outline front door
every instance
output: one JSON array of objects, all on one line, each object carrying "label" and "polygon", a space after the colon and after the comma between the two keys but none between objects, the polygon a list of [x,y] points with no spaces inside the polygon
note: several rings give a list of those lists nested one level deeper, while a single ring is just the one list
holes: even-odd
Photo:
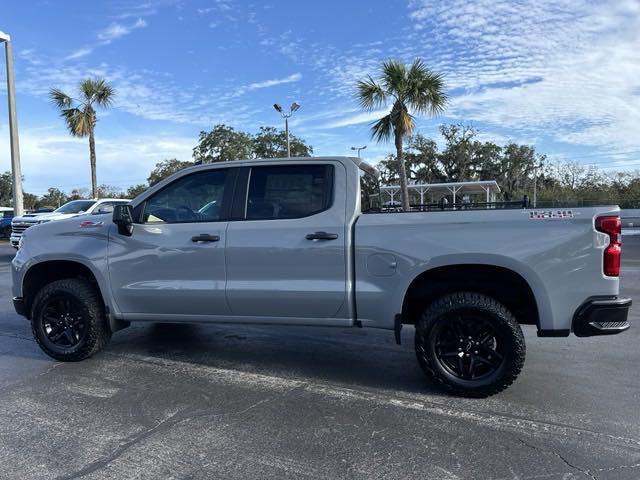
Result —
[{"label": "front door", "polygon": [[346,171],[340,163],[314,163],[311,159],[303,164],[294,164],[255,166],[251,168],[242,198],[243,206],[242,218],[229,223],[226,240],[227,284],[227,299],[234,316],[311,319],[316,318],[345,318],[347,283],[345,245],[345,197]]},{"label": "front door", "polygon": [[210,169],[182,176],[148,198],[143,204],[135,208],[140,214],[131,237],[120,235],[115,228],[111,230],[108,254],[110,280],[117,305],[126,318],[168,319],[174,316],[200,316],[227,315],[229,311],[225,298],[225,269],[224,248],[227,223],[225,206],[232,190],[230,186],[232,169]]}]

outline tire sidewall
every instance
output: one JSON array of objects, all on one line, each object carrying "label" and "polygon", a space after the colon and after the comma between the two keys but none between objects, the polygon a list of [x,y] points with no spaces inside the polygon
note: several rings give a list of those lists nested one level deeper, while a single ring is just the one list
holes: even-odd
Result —
[{"label": "tire sidewall", "polygon": [[[427,308],[416,329],[415,346],[418,359],[421,366],[426,373],[453,392],[468,396],[485,396],[501,390],[510,384],[520,372],[524,359],[524,340],[519,326],[509,311],[502,305],[485,296],[477,294],[462,293],[448,296],[435,302]],[[437,357],[435,346],[436,338],[436,330],[456,312],[464,314],[472,312],[477,316],[481,316],[492,325],[501,344],[502,363],[493,373],[476,380],[469,380],[458,377],[445,368]]]},{"label": "tire sidewall", "polygon": [[[85,283],[78,280],[60,280],[45,286],[36,296],[33,303],[31,319],[32,330],[35,338],[42,350],[54,359],[65,361],[76,361],[84,359],[92,354],[101,335],[104,335],[104,317],[101,309]],[[48,338],[44,329],[44,322],[43,313],[48,302],[59,296],[70,296],[79,304],[84,320],[84,332],[79,343],[70,347],[63,347],[53,344]]]}]

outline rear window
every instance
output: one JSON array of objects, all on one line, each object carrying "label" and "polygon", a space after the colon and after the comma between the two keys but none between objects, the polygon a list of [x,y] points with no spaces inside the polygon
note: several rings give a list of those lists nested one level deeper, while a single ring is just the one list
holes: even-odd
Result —
[{"label": "rear window", "polygon": [[246,216],[247,220],[274,219],[288,219],[305,217],[319,213],[329,208],[332,200],[333,172],[333,165],[285,165],[279,166],[252,167],[247,199]]}]

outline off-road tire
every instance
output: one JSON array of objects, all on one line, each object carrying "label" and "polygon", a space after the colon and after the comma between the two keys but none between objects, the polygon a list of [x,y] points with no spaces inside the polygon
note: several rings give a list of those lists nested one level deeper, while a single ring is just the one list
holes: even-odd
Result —
[{"label": "off-road tire", "polygon": [[[507,308],[492,297],[472,292],[459,292],[446,295],[432,302],[426,309],[416,325],[415,342],[416,355],[420,365],[427,376],[453,394],[468,397],[486,397],[501,392],[514,382],[523,367],[526,351],[524,337],[519,324]],[[493,372],[487,373],[485,377],[473,380],[461,378],[452,373],[442,361],[442,355],[438,358],[437,348],[432,337],[447,322],[464,317],[465,321],[476,316],[492,327],[499,338],[501,351],[503,355],[502,362]]]},{"label": "off-road tire", "polygon": [[[48,355],[57,360],[64,361],[80,361],[90,357],[102,349],[110,339],[111,335],[106,318],[104,305],[99,292],[96,287],[87,280],[79,279],[61,279],[53,282],[43,287],[37,294],[32,304],[31,317],[32,332],[40,348]],[[54,299],[59,297],[68,298],[77,305],[83,319],[83,334],[78,344],[66,347],[53,344],[47,336],[44,325],[46,321],[43,315],[43,309]]]}]

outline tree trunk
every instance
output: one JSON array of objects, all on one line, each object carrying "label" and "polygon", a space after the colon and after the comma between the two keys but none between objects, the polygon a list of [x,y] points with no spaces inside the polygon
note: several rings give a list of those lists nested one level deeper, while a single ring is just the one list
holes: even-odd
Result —
[{"label": "tree trunk", "polygon": [[407,184],[407,178],[406,167],[405,162],[403,156],[403,148],[402,135],[395,133],[396,158],[398,163],[399,180],[400,186],[402,207],[405,212],[410,210],[409,198]]},{"label": "tree trunk", "polygon": [[89,133],[89,140],[90,158],[91,174],[92,194],[92,198],[98,198],[97,178],[96,171],[96,160],[95,143],[94,132],[92,128]]}]

